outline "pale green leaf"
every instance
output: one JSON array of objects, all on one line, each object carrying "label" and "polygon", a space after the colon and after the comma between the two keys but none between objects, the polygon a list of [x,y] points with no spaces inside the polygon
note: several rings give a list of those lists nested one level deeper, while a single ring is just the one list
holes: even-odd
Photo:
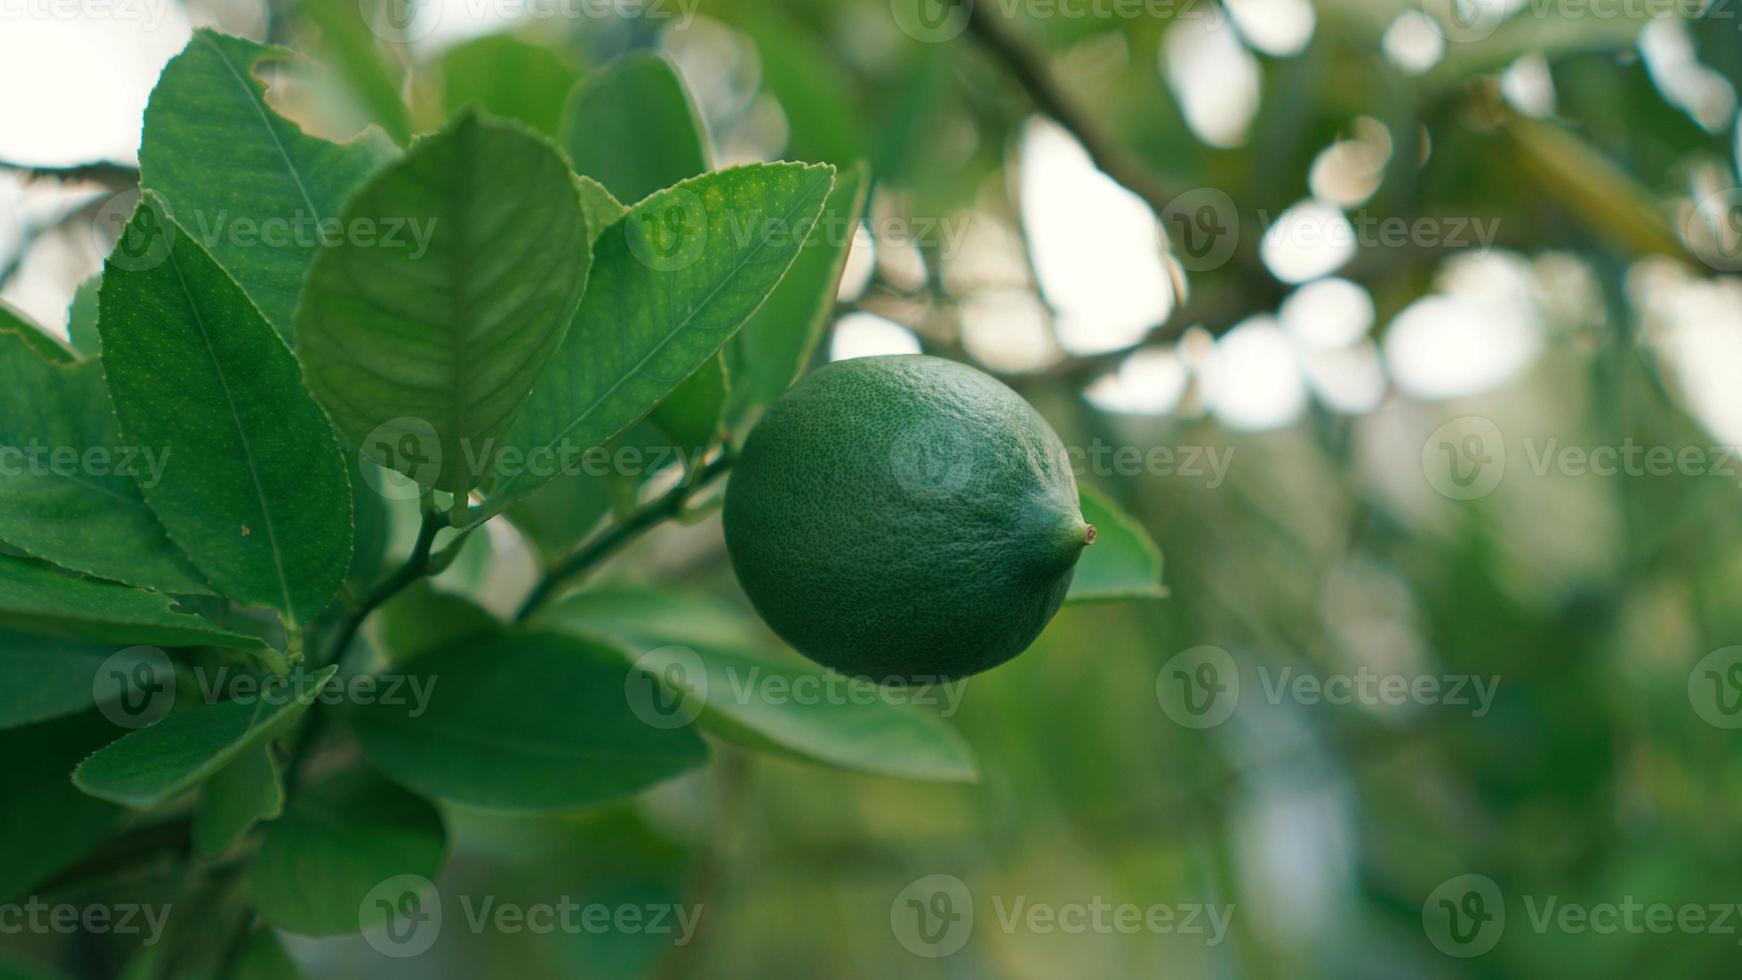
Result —
[{"label": "pale green leaf", "polygon": [[632,54],[588,75],[575,87],[562,111],[561,142],[577,173],[594,178],[619,200],[633,204],[666,187],[711,169],[700,118],[676,71],[668,61],[658,55]]},{"label": "pale green leaf", "polygon": [[517,120],[552,138],[556,137],[566,97],[575,84],[577,73],[555,50],[502,33],[478,38],[448,50],[440,60],[444,103],[451,114],[471,104],[498,116]]},{"label": "pale green leaf", "polygon": [[568,329],[587,277],[588,234],[576,184],[554,148],[523,128],[468,111],[369,182],[344,210],[346,223],[405,221],[411,232],[398,243],[347,241],[321,252],[313,266],[297,317],[301,355],[310,387],[342,434],[378,461],[436,489],[465,493],[486,473],[501,438]]}]

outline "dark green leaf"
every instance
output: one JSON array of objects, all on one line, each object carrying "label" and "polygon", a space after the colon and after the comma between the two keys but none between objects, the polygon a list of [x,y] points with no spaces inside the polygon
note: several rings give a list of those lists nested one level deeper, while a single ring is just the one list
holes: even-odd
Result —
[{"label": "dark green leaf", "polygon": [[58,638],[35,636],[0,630],[0,729],[11,728],[84,711],[103,699],[118,697],[127,689],[120,685],[98,685],[99,670],[109,669],[129,672],[146,659],[144,651],[116,651],[114,647]]},{"label": "dark green leaf", "polygon": [[173,646],[209,645],[246,649],[259,647],[259,640],[225,630],[199,617],[175,612],[169,597],[113,583],[65,575],[37,562],[0,555],[0,626],[36,633],[68,636],[103,642]]},{"label": "dark green leaf", "polygon": [[185,555],[169,539],[141,493],[137,480],[154,481],[169,461],[163,450],[147,442],[122,446],[98,363],[49,364],[31,351],[16,332],[0,331],[0,459],[15,453],[15,465],[0,467],[0,541],[69,569],[160,591],[187,594],[211,592]]},{"label": "dark green leaf", "polygon": [[162,218],[148,194],[105,267],[102,298],[102,363],[124,440],[164,452],[161,479],[141,489],[171,537],[216,590],[242,604],[275,607],[294,624],[308,620],[328,605],[350,564],[353,532],[349,485],[338,446],[322,412],[303,387],[296,359],[234,282],[193,239]]},{"label": "dark green leaf", "polygon": [[712,358],[779,282],[816,221],[832,181],[832,167],[766,163],[707,174],[651,196],[597,238],[591,281],[567,338],[539,379],[528,402],[505,441],[526,464],[502,476],[483,514],[493,513],[559,472],[565,460],[601,445],[656,407],[676,386]]},{"label": "dark green leaf", "polygon": [[139,809],[156,807],[208,780],[226,766],[283,734],[306,710],[338,669],[332,665],[315,674],[292,674],[273,685],[264,685],[257,697],[204,704],[171,714],[152,726],[131,733],[87,758],[73,773],[74,784],[92,796]]},{"label": "dark green leaf", "polygon": [[390,783],[366,768],[336,772],[306,787],[290,804],[283,817],[268,826],[262,844],[248,868],[249,891],[263,919],[274,927],[305,935],[324,936],[356,933],[366,924],[359,919],[367,896],[379,884],[400,874],[435,879],[445,860],[446,834],[440,815],[429,802]]},{"label": "dark green leaf", "polygon": [[310,386],[342,434],[380,462],[436,489],[465,493],[488,471],[496,447],[569,327],[587,277],[588,234],[576,184],[554,148],[522,128],[467,112],[439,134],[420,140],[405,157],[370,182],[344,210],[347,224],[405,221],[410,231],[396,248],[381,242],[346,241],[324,251],[315,260],[297,317],[301,354]]},{"label": "dark green leaf", "polygon": [[1161,583],[1162,554],[1142,526],[1099,492],[1079,483],[1079,497],[1084,520],[1096,528],[1096,540],[1084,550],[1075,569],[1066,602],[1076,602],[1162,598],[1168,593]]},{"label": "dark green leaf", "polygon": [[[971,781],[979,777],[971,748],[944,722],[915,703],[951,707],[962,686],[880,690],[868,682],[853,680],[794,659],[777,659],[767,653],[743,614],[713,599],[620,585],[590,590],[569,597],[539,617],[539,624],[617,640],[640,655],[633,662],[645,672],[644,688],[628,691],[643,711],[686,712],[711,731],[736,741],[858,771],[924,780]],[[655,694],[654,684],[665,684],[665,691]]]},{"label": "dark green leaf", "polygon": [[194,818],[192,833],[195,848],[203,857],[215,857],[244,835],[257,821],[278,817],[284,806],[284,791],[278,767],[270,749],[265,746],[245,753],[219,771],[203,786]]},{"label": "dark green leaf", "polygon": [[397,152],[385,135],[373,129],[350,143],[337,144],[309,136],[268,106],[264,87],[254,74],[263,64],[292,57],[292,52],[201,28],[164,70],[148,104],[139,154],[142,186],[163,195],[177,221],[202,241],[280,333],[289,338],[299,290],[309,264],[352,191]]},{"label": "dark green leaf", "polygon": [[439,591],[424,580],[408,588],[381,608],[378,629],[388,662],[398,665],[459,641],[487,637],[502,629],[502,623],[480,606],[461,596]]},{"label": "dark green leaf", "polygon": [[596,179],[620,201],[636,203],[660,189],[711,169],[700,119],[675,69],[661,56],[638,54],[627,56],[587,76],[575,87],[562,111],[561,141],[577,173]]},{"label": "dark green leaf", "polygon": [[0,807],[0,902],[18,897],[45,878],[71,864],[107,835],[125,812],[118,807],[80,794],[73,786],[68,775],[81,758],[114,736],[114,727],[94,712],[29,727],[0,731],[0,784],[6,788],[6,804]]},{"label": "dark green leaf", "polygon": [[408,672],[436,685],[423,713],[408,704],[362,706],[350,717],[367,756],[391,778],[420,792],[465,805],[504,811],[555,811],[583,807],[630,794],[701,764],[707,758],[704,743],[686,727],[654,728],[633,714],[624,697],[627,669],[623,654],[600,642],[547,633],[523,633],[463,642],[417,659]]},{"label": "dark green leaf", "polygon": [[577,73],[557,51],[504,34],[481,37],[451,49],[441,59],[444,103],[451,114],[473,104],[498,116],[518,120],[551,137],[556,137],[567,93],[574,87]]}]

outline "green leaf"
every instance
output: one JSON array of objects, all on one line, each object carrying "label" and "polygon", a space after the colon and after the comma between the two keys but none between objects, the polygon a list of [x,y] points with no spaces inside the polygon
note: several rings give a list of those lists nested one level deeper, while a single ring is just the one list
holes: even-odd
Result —
[{"label": "green leaf", "polygon": [[1076,565],[1066,602],[1089,602],[1131,599],[1156,599],[1166,597],[1167,591],[1161,584],[1162,555],[1141,525],[1100,492],[1079,482],[1079,497],[1084,520],[1096,528],[1095,542],[1085,549]]},{"label": "green leaf", "polygon": [[661,683],[682,705],[655,699],[651,687],[631,692],[645,710],[686,712],[712,732],[740,743],[863,772],[921,780],[972,781],[979,778],[972,751],[949,725],[917,703],[950,707],[963,688],[934,686],[879,690],[875,685],[835,674],[794,659],[777,659],[761,651],[763,645],[743,613],[709,598],[618,585],[593,589],[568,597],[538,617],[538,625],[613,639],[639,653],[633,662],[645,672],[647,685]]},{"label": "green leaf", "polygon": [[447,841],[441,816],[429,802],[388,782],[367,768],[336,772],[306,787],[291,803],[283,817],[268,826],[261,846],[247,869],[250,894],[263,919],[272,926],[302,935],[325,936],[357,933],[365,924],[359,915],[370,892],[386,880],[405,874],[434,880],[444,863]]},{"label": "green leaf", "polygon": [[43,564],[19,558],[0,556],[0,626],[38,633],[69,636],[102,642],[172,646],[208,645],[244,649],[260,647],[260,640],[225,630],[199,617],[173,611],[169,597],[113,583],[64,575]]},{"label": "green leaf", "polygon": [[444,104],[451,114],[471,104],[501,117],[517,120],[554,139],[557,134],[567,93],[574,87],[577,73],[559,53],[543,45],[531,43],[503,33],[478,38],[449,50],[440,60]]},{"label": "green leaf", "polygon": [[0,732],[0,785],[6,786],[6,806],[0,806],[0,901],[15,899],[46,878],[70,865],[109,834],[124,813],[122,809],[78,792],[67,777],[79,760],[114,735],[114,727],[94,712],[41,724]]},{"label": "green leaf", "polygon": [[731,380],[730,406],[726,414],[730,426],[737,426],[752,408],[767,405],[778,399],[810,363],[833,311],[848,252],[865,208],[868,189],[868,168],[861,162],[839,173],[820,219],[810,233],[798,258],[764,305],[746,323],[725,351]]},{"label": "green leaf", "polygon": [[506,518],[525,535],[547,564],[553,563],[569,553],[587,537],[611,509],[610,488],[602,476],[583,471],[559,476],[512,504],[505,512]]},{"label": "green leaf", "polygon": [[[102,297],[102,363],[124,440],[163,452],[161,479],[141,489],[171,537],[214,588],[243,605],[275,607],[295,625],[324,610],[345,576],[351,557],[353,532],[349,482],[331,428],[302,383],[295,357],[237,286],[199,245],[158,213],[154,196],[146,196],[105,267]],[[153,242],[143,259],[135,250],[144,240]]]},{"label": "green leaf", "polygon": [[635,203],[660,189],[711,169],[700,119],[676,70],[662,56],[634,53],[588,75],[574,88],[562,110],[561,141],[577,173],[596,179],[620,201]]},{"label": "green leaf", "polygon": [[[628,56],[589,76],[573,92],[563,114],[563,140],[578,173],[596,180],[618,200],[639,201],[660,188],[707,172],[711,167],[699,115],[674,67],[660,56],[640,54]],[[673,444],[692,457],[709,445],[719,430],[726,389],[724,364],[716,357],[691,374],[651,414],[664,443]]]},{"label": "green leaf", "polygon": [[69,346],[82,358],[96,358],[100,352],[100,336],[98,332],[98,302],[101,279],[100,273],[85,279],[77,288],[69,308]]},{"label": "green leaf", "polygon": [[417,791],[467,806],[518,812],[570,810],[625,796],[705,762],[705,745],[689,728],[654,728],[633,714],[624,697],[626,674],[624,655],[599,642],[547,633],[520,633],[463,642],[417,659],[407,673],[436,685],[421,716],[408,704],[360,706],[350,717],[367,757],[389,777]]},{"label": "green leaf", "polygon": [[268,106],[264,86],[254,74],[263,64],[292,57],[292,52],[200,28],[183,51],[166,65],[148,103],[139,155],[142,187],[160,193],[181,225],[198,236],[280,333],[289,339],[298,294],[309,264],[353,190],[398,151],[381,131],[371,130],[351,142],[338,144],[312,137]]},{"label": "green leaf", "polygon": [[117,651],[112,647],[59,638],[41,637],[0,630],[0,729],[12,728],[84,711],[103,699],[117,698],[127,690],[124,685],[102,685],[96,684],[100,670],[111,669],[127,672],[147,659],[143,651]]},{"label": "green leaf", "polygon": [[382,463],[434,488],[463,494],[476,485],[544,365],[562,341],[582,294],[589,260],[588,232],[576,185],[556,150],[524,128],[467,112],[437,134],[424,139],[361,190],[344,211],[347,224],[406,221],[411,231],[400,248],[348,240],[324,251],[316,259],[296,318],[308,383],[343,435]]},{"label": "green leaf", "polygon": [[283,811],[284,791],[278,766],[269,748],[264,746],[242,755],[218,772],[204,785],[194,817],[192,835],[196,852],[205,857],[215,857],[244,835],[256,822],[277,817]]},{"label": "green leaf", "polygon": [[500,631],[503,624],[486,610],[465,597],[437,590],[425,579],[406,589],[383,606],[379,613],[378,629],[388,661],[397,665],[459,641],[485,638]]},{"label": "green leaf", "polygon": [[261,749],[296,722],[338,670],[334,665],[314,674],[293,674],[275,685],[263,685],[257,697],[206,704],[173,713],[148,728],[137,730],[91,755],[73,772],[73,784],[89,795],[139,809],[154,808],[203,783],[243,755]]},{"label": "green leaf", "polygon": [[58,338],[50,334],[21,313],[0,301],[0,330],[15,333],[19,340],[45,361],[64,364],[78,360],[77,354]]},{"label": "green leaf", "polygon": [[209,594],[211,590],[180,550],[171,542],[142,495],[135,477],[151,480],[169,459],[148,442],[122,447],[97,362],[49,363],[36,355],[17,333],[0,330],[0,461],[12,454],[13,466],[0,466],[0,539],[29,554],[73,570],[160,591],[187,594]]},{"label": "green leaf", "polygon": [[222,980],[298,980],[301,974],[274,932],[269,929],[263,929],[251,936],[239,956],[233,974]]},{"label": "green leaf", "polygon": [[817,218],[832,182],[832,167],[765,163],[706,174],[650,196],[597,238],[591,281],[566,339],[539,379],[528,402],[505,441],[528,464],[503,475],[479,519],[495,512],[556,474],[564,457],[576,458],[628,428],[717,353],[781,280]]}]

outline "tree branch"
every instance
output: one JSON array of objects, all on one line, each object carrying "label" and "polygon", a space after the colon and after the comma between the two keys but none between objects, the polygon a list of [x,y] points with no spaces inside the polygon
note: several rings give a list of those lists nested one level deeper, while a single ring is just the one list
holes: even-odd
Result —
[{"label": "tree branch", "polygon": [[733,454],[725,452],[708,464],[693,477],[599,534],[550,570],[528,596],[516,616],[516,622],[524,622],[573,579],[583,574],[653,526],[679,514],[690,497],[728,471],[734,461]]}]

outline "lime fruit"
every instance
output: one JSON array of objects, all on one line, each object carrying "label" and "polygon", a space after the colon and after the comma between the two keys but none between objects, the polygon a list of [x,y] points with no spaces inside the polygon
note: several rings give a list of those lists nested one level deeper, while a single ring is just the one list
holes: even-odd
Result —
[{"label": "lime fruit", "polygon": [[859,358],[832,363],[810,374],[773,405],[747,440],[726,492],[724,534],[735,572],[751,602],[774,631],[807,657],[849,675],[896,682],[970,675],[1009,660],[1030,645],[1062,604],[1081,550],[1095,535],[1081,515],[1075,482],[1057,434],[1016,392],[977,369],[946,359],[907,355]]}]

